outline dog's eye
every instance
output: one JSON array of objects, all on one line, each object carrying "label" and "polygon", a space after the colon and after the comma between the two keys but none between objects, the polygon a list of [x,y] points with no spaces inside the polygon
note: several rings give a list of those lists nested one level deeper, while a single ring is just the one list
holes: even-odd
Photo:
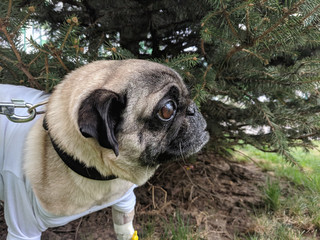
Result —
[{"label": "dog's eye", "polygon": [[176,112],[176,104],[171,100],[169,101],[167,101],[161,108],[158,113],[159,118],[164,121],[168,121],[172,119],[174,116]]}]

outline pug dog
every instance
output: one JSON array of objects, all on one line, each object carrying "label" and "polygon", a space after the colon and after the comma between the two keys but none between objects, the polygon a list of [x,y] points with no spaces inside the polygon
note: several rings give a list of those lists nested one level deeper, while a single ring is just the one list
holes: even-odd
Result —
[{"label": "pug dog", "polygon": [[[177,72],[161,64],[142,60],[123,60],[119,61],[97,61],[79,68],[67,75],[63,81],[56,87],[50,97],[34,89],[26,99],[32,103],[49,98],[45,114],[28,124],[12,123],[0,116],[0,127],[10,129],[0,135],[0,142],[9,147],[8,139],[16,147],[23,146],[23,153],[17,157],[18,150],[2,147],[4,153],[0,163],[4,166],[9,162],[17,161],[14,167],[1,167],[0,196],[4,202],[5,216],[8,227],[8,240],[24,239],[33,240],[40,239],[41,233],[49,227],[59,226],[90,213],[111,206],[114,228],[118,239],[131,239],[134,233],[133,223],[135,200],[133,189],[145,183],[163,163],[198,152],[209,141],[209,135],[206,129],[206,122],[193,101],[182,79]],[[17,87],[10,86],[10,90],[5,90],[8,86],[0,84],[0,100],[9,92],[13,93]],[[31,91],[26,88],[19,93]],[[24,133],[16,133],[23,128]],[[23,158],[20,165],[19,157]]]}]

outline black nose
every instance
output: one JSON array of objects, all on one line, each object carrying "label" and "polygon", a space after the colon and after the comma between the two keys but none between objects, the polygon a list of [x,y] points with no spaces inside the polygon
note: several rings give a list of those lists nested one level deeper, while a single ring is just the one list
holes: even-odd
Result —
[{"label": "black nose", "polygon": [[196,111],[196,105],[193,103],[189,105],[186,112],[188,114],[186,115],[193,116],[194,116]]}]

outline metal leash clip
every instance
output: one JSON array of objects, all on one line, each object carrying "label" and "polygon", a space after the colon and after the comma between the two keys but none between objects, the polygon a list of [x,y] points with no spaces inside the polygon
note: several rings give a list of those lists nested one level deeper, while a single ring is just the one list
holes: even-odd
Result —
[{"label": "metal leash clip", "polygon": [[[28,122],[34,119],[37,113],[35,108],[32,104],[26,103],[22,100],[13,99],[12,98],[11,103],[7,102],[0,102],[0,114],[6,115],[9,120],[13,122],[19,123]],[[15,108],[27,108],[28,110],[28,115],[24,116],[16,115],[15,112]]]}]

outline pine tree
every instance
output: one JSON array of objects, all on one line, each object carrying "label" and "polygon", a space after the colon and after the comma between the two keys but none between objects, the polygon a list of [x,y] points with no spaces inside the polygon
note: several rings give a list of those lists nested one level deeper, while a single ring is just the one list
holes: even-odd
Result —
[{"label": "pine tree", "polygon": [[319,137],[319,85],[320,77],[319,72],[320,14],[320,1],[227,1],[209,0],[213,10],[205,16],[201,24],[202,28],[201,33],[203,41],[202,53],[207,64],[207,72],[203,76],[203,86],[196,88],[199,99],[203,98],[208,99],[202,108],[208,116],[214,146],[219,147],[242,144],[251,144],[264,151],[276,152],[281,154],[288,160],[295,162],[289,151],[289,147],[297,146],[312,147],[312,139]]},{"label": "pine tree", "polygon": [[37,44],[32,38],[27,39],[32,49],[30,53],[25,52],[21,43],[21,32],[30,22],[32,15],[36,14],[36,10],[35,6],[30,6],[20,9],[20,5],[18,1],[11,1],[5,1],[0,3],[0,35],[2,42],[0,50],[1,78],[1,83],[21,84],[45,90],[48,92],[60,81],[62,77],[76,67],[85,64],[85,55],[81,53],[84,51],[79,44],[78,27],[78,18],[75,16],[71,16],[61,25],[59,30],[46,44],[42,45]]},{"label": "pine tree", "polygon": [[[312,140],[319,137],[319,94],[320,6],[320,0],[284,0],[280,1],[262,0],[237,1],[229,0],[185,1],[182,7],[174,0],[143,1],[139,2],[131,0],[120,1],[56,0],[48,1],[44,4],[34,0],[22,1],[5,0],[0,3],[0,37],[2,41],[0,51],[0,82],[26,85],[49,91],[70,71],[88,62],[102,59],[148,58],[174,68],[182,75],[189,86],[193,97],[207,118],[211,138],[210,147],[217,152],[226,153],[228,149],[241,144],[250,144],[264,151],[281,153],[288,161],[294,162],[289,150],[295,146],[312,147]],[[45,45],[37,44],[33,39],[29,39],[32,51],[27,53],[23,50],[19,31],[32,22],[39,23],[48,27],[48,39]],[[65,3],[58,9],[59,1]]]}]

